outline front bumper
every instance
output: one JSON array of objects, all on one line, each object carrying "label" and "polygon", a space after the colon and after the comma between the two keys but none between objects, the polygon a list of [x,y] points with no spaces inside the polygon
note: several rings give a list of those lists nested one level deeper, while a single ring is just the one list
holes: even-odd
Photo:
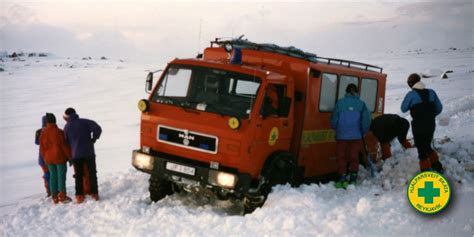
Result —
[{"label": "front bumper", "polygon": [[[233,193],[238,196],[247,192],[251,183],[251,179],[250,175],[237,172],[235,169],[224,167],[219,167],[219,169],[211,169],[209,164],[188,159],[168,154],[151,151],[151,154],[147,154],[139,150],[134,150],[132,154],[132,165],[139,170],[171,181],[178,184],[186,183],[191,185],[204,187],[215,192],[220,192],[224,191],[229,193]],[[215,175],[220,172],[232,175],[236,178],[233,187],[220,185],[215,182],[216,178]],[[172,166],[174,167],[178,166],[183,169],[177,171],[169,170]]]}]

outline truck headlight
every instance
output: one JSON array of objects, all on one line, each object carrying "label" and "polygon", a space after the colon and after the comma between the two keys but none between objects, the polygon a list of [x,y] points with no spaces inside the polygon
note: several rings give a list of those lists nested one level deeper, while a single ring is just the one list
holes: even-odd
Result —
[{"label": "truck headlight", "polygon": [[209,176],[208,180],[211,184],[226,188],[233,188],[235,185],[237,181],[237,179],[236,175],[224,172],[211,170],[209,172]]},{"label": "truck headlight", "polygon": [[132,162],[133,166],[134,166],[139,169],[149,170],[153,170],[153,166],[154,158],[151,156],[144,154],[136,152],[133,153]]},{"label": "truck headlight", "polygon": [[147,100],[143,99],[138,102],[138,107],[141,112],[145,112],[148,111],[149,107],[149,102]]}]

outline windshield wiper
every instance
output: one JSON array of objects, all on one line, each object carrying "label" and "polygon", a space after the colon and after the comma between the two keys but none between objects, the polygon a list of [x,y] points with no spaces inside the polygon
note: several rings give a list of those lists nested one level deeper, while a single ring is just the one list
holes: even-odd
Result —
[{"label": "windshield wiper", "polygon": [[[184,111],[186,112],[200,114],[195,108],[191,107],[189,101],[185,101],[180,103],[180,107],[183,108]],[[192,110],[187,110],[190,109]]]},{"label": "windshield wiper", "polygon": [[[221,112],[220,110],[216,105],[212,104],[206,104],[206,111],[210,112],[219,114],[222,118],[223,117],[226,115],[231,116],[230,114],[226,114]],[[211,109],[211,111],[208,111],[207,108],[208,107],[212,108]]]},{"label": "windshield wiper", "polygon": [[186,112],[191,112],[200,114],[198,113],[200,112],[189,110],[188,111],[184,105],[185,103],[186,102],[176,103],[175,98],[167,96],[159,96],[157,100],[157,102],[163,103],[166,104],[171,104],[180,107]]},{"label": "windshield wiper", "polygon": [[[194,105],[196,106],[191,108],[198,110],[196,111],[204,111],[209,112],[216,113],[222,116],[226,115],[222,113],[221,113],[217,106],[216,106],[213,104],[208,103],[204,101],[201,102],[188,100],[183,103],[188,103],[196,104]],[[200,109],[197,108],[198,105],[205,105],[205,109],[204,110]],[[210,107],[211,111],[208,110]]]}]

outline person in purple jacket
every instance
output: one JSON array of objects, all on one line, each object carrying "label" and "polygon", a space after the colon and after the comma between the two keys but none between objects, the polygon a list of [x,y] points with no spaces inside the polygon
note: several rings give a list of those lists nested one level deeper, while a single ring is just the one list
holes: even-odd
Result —
[{"label": "person in purple jacket", "polygon": [[[52,196],[49,188],[49,180],[50,176],[49,172],[48,167],[45,162],[40,152],[39,151],[38,158],[38,163],[41,168],[43,172],[43,176],[44,186],[46,190],[47,196],[48,197]],[[35,144],[39,146],[40,144],[40,136],[43,129],[44,128],[46,127],[46,115],[45,115],[43,116],[42,117],[42,127],[36,131],[35,136]]]},{"label": "person in purple jacket", "polygon": [[97,176],[96,163],[96,155],[94,149],[94,144],[100,137],[102,130],[100,126],[94,121],[87,119],[79,118],[79,117],[74,108],[67,108],[63,117],[67,122],[64,128],[65,139],[71,147],[72,153],[72,164],[74,165],[75,173],[76,203],[82,203],[85,198],[83,184],[84,173],[82,168],[86,165],[88,171],[89,177],[90,192],[93,198],[97,201],[99,200]]}]

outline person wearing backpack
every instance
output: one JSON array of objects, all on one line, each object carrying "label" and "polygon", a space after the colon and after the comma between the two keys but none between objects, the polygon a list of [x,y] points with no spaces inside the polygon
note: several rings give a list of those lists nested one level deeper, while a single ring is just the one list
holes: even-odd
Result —
[{"label": "person wearing backpack", "polygon": [[441,173],[445,172],[439,158],[437,152],[432,149],[431,144],[434,135],[436,123],[435,122],[435,117],[441,113],[443,108],[441,103],[435,91],[431,89],[427,89],[421,81],[421,78],[418,74],[414,73],[409,75],[407,80],[408,86],[412,89],[405,97],[401,105],[401,111],[405,113],[405,112],[409,111],[412,118],[412,131],[416,147],[418,151],[419,165],[421,171],[426,171],[433,170]]}]

